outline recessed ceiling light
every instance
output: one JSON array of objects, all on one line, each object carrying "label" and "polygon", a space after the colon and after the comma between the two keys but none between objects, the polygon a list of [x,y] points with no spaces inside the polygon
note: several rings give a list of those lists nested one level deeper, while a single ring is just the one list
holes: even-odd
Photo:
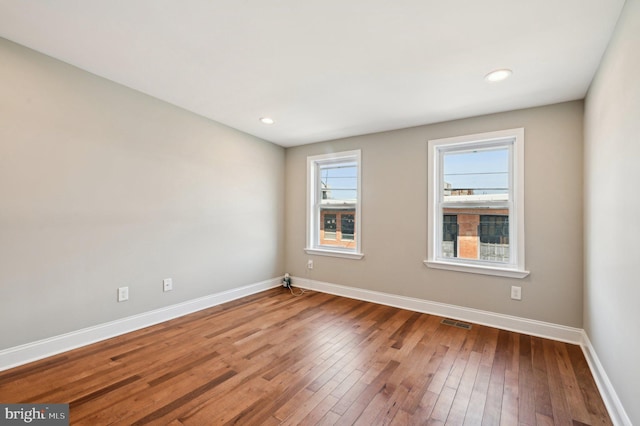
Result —
[{"label": "recessed ceiling light", "polygon": [[512,70],[508,69],[499,69],[493,71],[489,73],[485,76],[485,80],[491,82],[497,82],[502,81],[510,77],[512,73]]},{"label": "recessed ceiling light", "polygon": [[258,120],[264,124],[271,125],[275,123],[275,122],[272,118],[268,117],[262,117]]}]

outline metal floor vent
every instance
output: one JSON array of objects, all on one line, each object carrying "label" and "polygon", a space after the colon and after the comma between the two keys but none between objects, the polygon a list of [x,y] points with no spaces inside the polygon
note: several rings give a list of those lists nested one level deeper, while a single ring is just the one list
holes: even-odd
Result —
[{"label": "metal floor vent", "polygon": [[469,330],[473,327],[472,326],[471,324],[458,321],[451,319],[442,319],[441,324],[452,326],[459,328],[466,329],[464,330]]}]

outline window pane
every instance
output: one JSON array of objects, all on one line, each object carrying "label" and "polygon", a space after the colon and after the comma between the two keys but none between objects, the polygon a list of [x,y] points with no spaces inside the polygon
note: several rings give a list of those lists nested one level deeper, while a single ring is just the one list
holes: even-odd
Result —
[{"label": "window pane", "polygon": [[448,152],[443,153],[443,175],[442,190],[446,201],[473,201],[508,200],[509,188],[509,149],[506,147]]},{"label": "window pane", "polygon": [[480,240],[480,259],[501,262],[509,262],[509,220],[508,216],[490,215],[481,215],[478,232]]},{"label": "window pane", "polygon": [[456,257],[464,259],[484,260],[509,263],[509,219],[508,215],[509,209],[503,208],[473,207],[475,208],[445,208],[442,220],[443,225],[442,246],[442,257]]},{"label": "window pane", "polygon": [[344,163],[335,165],[324,165],[320,166],[321,204],[344,204],[346,203],[355,204],[357,197],[357,165],[353,163]]},{"label": "window pane", "polygon": [[502,244],[509,244],[509,227],[508,216],[486,215],[480,215],[480,229],[479,233],[481,242],[485,243]]},{"label": "window pane", "polygon": [[354,227],[355,221],[354,214],[341,214],[341,240],[354,240]]},{"label": "window pane", "polygon": [[324,240],[335,240],[336,238],[337,223],[336,218],[336,214],[328,214],[324,213],[323,216],[323,220]]},{"label": "window pane", "polygon": [[355,248],[355,218],[356,209],[352,207],[342,208],[338,209],[334,207],[321,209],[320,245],[344,248]]},{"label": "window pane", "polygon": [[442,257],[457,257],[457,248],[458,232],[457,215],[449,215],[445,214],[443,217],[443,230],[442,253]]}]

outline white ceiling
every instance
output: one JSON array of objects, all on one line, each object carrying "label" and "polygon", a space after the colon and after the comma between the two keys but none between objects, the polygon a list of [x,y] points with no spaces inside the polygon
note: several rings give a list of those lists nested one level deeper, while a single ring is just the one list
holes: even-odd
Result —
[{"label": "white ceiling", "polygon": [[[625,0],[239,0],[54,0],[46,1],[0,0],[0,36],[51,56],[108,79],[282,146],[289,146],[584,98]],[[486,83],[483,78],[490,70],[505,67],[513,69],[513,77],[501,83]],[[269,127],[258,120],[268,115],[277,122]]]}]

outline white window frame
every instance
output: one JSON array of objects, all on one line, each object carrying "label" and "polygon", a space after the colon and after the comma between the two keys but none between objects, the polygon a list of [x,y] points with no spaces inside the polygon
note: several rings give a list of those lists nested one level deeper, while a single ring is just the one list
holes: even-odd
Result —
[{"label": "white window frame", "polygon": [[[361,251],[361,157],[361,150],[354,150],[342,152],[311,156],[307,157],[307,220],[306,245],[305,252],[309,254],[339,257],[353,259],[362,259],[364,255]],[[355,249],[320,245],[320,199],[321,195],[320,184],[320,166],[343,163],[354,161],[357,165],[357,195],[355,217]]]},{"label": "white window frame", "polygon": [[[428,213],[427,258],[424,262],[428,267],[463,272],[518,278],[525,278],[530,273],[525,268],[524,183],[524,128],[518,128],[492,132],[432,140],[428,140]],[[509,147],[510,152],[509,169],[510,174],[509,209],[509,227],[510,263],[505,263],[468,259],[443,257],[441,252],[442,248],[443,228],[442,219],[444,199],[443,183],[443,153],[467,150],[474,147],[482,148],[493,147]]]}]

